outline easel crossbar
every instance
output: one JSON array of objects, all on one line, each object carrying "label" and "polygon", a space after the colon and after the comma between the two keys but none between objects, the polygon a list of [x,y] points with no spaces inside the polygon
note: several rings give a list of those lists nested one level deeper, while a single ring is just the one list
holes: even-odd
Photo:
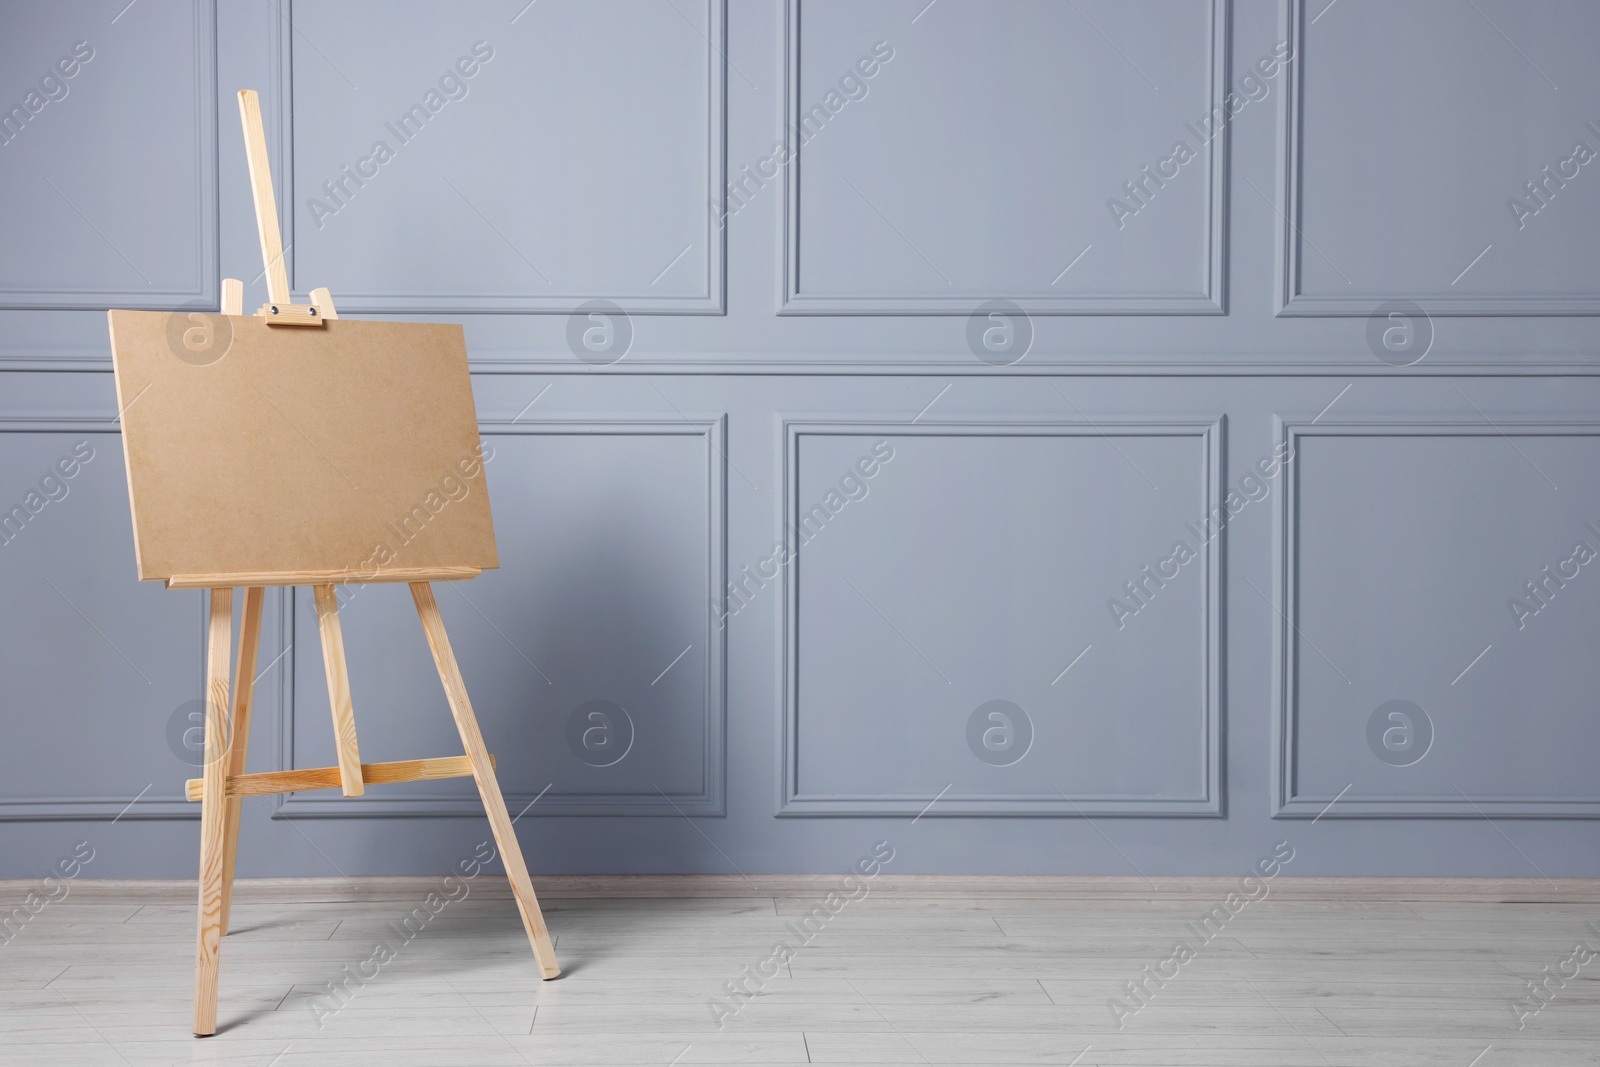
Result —
[{"label": "easel crossbar", "polygon": [[[225,776],[225,794],[228,798],[314,790],[341,787],[340,768],[335,766]],[[473,770],[468,756],[446,757],[361,764],[362,779],[365,784],[393,784],[419,780],[432,780],[473,776]],[[186,800],[199,802],[203,794],[203,778],[193,778],[186,781]],[[492,753],[489,757],[491,766],[497,765]]]}]

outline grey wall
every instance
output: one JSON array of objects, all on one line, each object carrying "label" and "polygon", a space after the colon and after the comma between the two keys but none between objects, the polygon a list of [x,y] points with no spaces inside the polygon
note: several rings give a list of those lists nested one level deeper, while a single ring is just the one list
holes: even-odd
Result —
[{"label": "grey wall", "polygon": [[[233,91],[261,90],[296,291],[329,285],[343,313],[463,320],[474,362],[503,567],[439,595],[534,871],[830,871],[888,838],[900,872],[1232,873],[1288,838],[1298,874],[1599,875],[1600,655],[1600,326],[1600,72],[1591,60],[1600,11],[1578,0],[1062,0],[552,0],[410,5],[110,0],[74,5],[8,4],[0,15],[0,105],[21,105],[0,152],[0,505],[29,514],[0,544],[0,876],[36,876],[83,839],[96,849],[88,875],[191,876],[199,812],[181,800],[201,688],[202,596],[136,584],[103,309],[216,306],[221,276],[247,279],[247,308],[265,298]],[[458,781],[251,802],[239,868],[244,876],[428,872],[451,865],[487,832],[469,787]],[[458,751],[405,590],[372,586],[350,596],[345,625],[364,757],[381,761]],[[252,769],[331,764],[331,732],[309,597],[271,593]],[[477,60],[405,144],[389,128],[480,43]],[[27,97],[79,41],[93,56]]]}]

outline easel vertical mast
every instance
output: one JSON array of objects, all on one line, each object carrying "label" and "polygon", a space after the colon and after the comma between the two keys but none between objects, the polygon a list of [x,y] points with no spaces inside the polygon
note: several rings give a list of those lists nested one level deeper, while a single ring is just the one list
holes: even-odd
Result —
[{"label": "easel vertical mast", "polygon": [[268,302],[259,310],[271,325],[319,325],[325,313],[316,305],[295,305],[291,303],[291,294],[272,180],[267,146],[258,95],[254,90],[241,90],[238,95],[247,162],[268,288]]},{"label": "easel vertical mast", "polygon": [[253,90],[243,90],[238,93],[241,119],[244,131],[245,149],[266,276],[269,303],[282,306],[290,302],[290,292],[262,117],[257,93]]}]

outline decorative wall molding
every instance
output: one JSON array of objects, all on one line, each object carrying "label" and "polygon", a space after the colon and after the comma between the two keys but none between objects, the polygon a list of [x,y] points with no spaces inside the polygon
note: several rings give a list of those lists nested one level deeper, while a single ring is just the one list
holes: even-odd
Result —
[{"label": "decorative wall molding", "polygon": [[[690,297],[665,297],[639,293],[592,292],[499,296],[428,293],[375,293],[341,290],[335,294],[341,314],[402,313],[458,315],[511,313],[571,314],[587,301],[599,299],[613,301],[629,314],[723,315],[726,311],[726,262],[725,229],[712,204],[721,200],[726,181],[726,69],[727,37],[726,0],[704,0],[709,31],[707,35],[707,186],[704,201],[707,274],[705,295]],[[281,0],[284,17],[277,22],[274,51],[280,65],[275,73],[280,129],[275,166],[281,224],[292,289],[300,292],[303,284],[296,269],[294,208],[296,173],[293,164],[293,87],[294,43],[288,25],[294,0]],[[311,286],[325,284],[326,279],[304,279]]]},{"label": "decorative wall molding", "polygon": [[[137,796],[115,797],[76,795],[45,797],[0,797],[0,822],[17,821],[91,820],[96,821],[199,818],[199,806],[188,801],[182,793],[180,777],[178,790],[169,794],[155,789],[153,784]],[[65,435],[93,434],[120,437],[115,419],[83,415],[40,415],[34,416],[0,415],[0,436],[7,434],[57,433]],[[198,644],[195,661],[194,693],[197,700],[205,700],[204,670],[207,599],[199,593],[191,595],[198,610]],[[118,439],[112,447],[120,454],[121,446]],[[72,781],[75,777],[67,774],[63,780]],[[134,576],[130,568],[128,579],[133,582]]]},{"label": "decorative wall molding", "polygon": [[[779,275],[778,315],[968,315],[984,300],[1008,300],[1033,315],[1221,315],[1226,313],[1227,248],[1227,179],[1231,133],[1227,127],[1205,147],[1210,195],[1207,202],[1206,280],[1203,292],[1192,294],[1154,294],[1142,293],[1044,296],[1001,293],[913,296],[877,294],[810,296],[799,291],[800,264],[799,233],[801,148],[793,143],[792,131],[799,125],[800,0],[785,0],[784,40],[780,121],[781,138],[793,162],[784,169]],[[1226,96],[1232,21],[1232,0],[1210,0],[1209,107],[1221,107]]]},{"label": "decorative wall molding", "polygon": [[[725,814],[725,778],[726,671],[724,635],[707,609],[703,639],[695,644],[706,651],[701,659],[706,682],[703,720],[705,777],[701,791],[690,794],[619,794],[565,793],[553,788],[541,793],[505,793],[508,808],[529,816],[660,816]],[[722,603],[726,581],[726,525],[725,512],[727,417],[723,414],[667,420],[625,417],[564,417],[544,420],[480,419],[481,432],[487,437],[519,435],[676,435],[700,437],[705,440],[707,589],[702,604]],[[482,816],[482,804],[476,794],[446,798],[386,787],[353,799],[322,792],[278,796],[273,817],[373,817]],[[277,728],[278,770],[293,769],[295,708],[290,697],[280,708]],[[300,589],[285,593],[284,616],[292,619]],[[292,642],[292,624],[286,623],[285,636]],[[325,704],[308,713],[326,714]],[[291,676],[284,691],[293,693]]]},{"label": "decorative wall molding", "polygon": [[[1222,715],[1221,686],[1223,663],[1220,581],[1226,530],[1205,546],[1203,632],[1205,675],[1202,696],[1204,750],[1195,755],[1204,767],[1205,789],[1196,797],[1037,794],[997,795],[943,794],[931,808],[932,795],[807,795],[799,792],[799,648],[798,585],[802,554],[783,570],[781,586],[781,670],[778,675],[780,719],[776,754],[777,816],[781,816],[1080,817],[1105,815],[1185,817],[1223,815]],[[923,420],[911,425],[902,418],[850,419],[779,416],[782,505],[777,535],[785,544],[800,510],[798,478],[801,438],[813,435],[860,435],[952,437],[1030,436],[1104,438],[1109,437],[1197,437],[1204,451],[1203,502],[1207,512],[1222,499],[1225,418],[1105,417],[1092,422],[1039,419]]]},{"label": "decorative wall molding", "polygon": [[[1365,379],[1496,378],[1508,381],[1555,377],[1580,379],[1600,377],[1600,359],[1582,357],[1582,352],[1533,353],[1534,358],[1502,361],[1427,359],[1408,367],[1390,366],[1364,352],[1349,359],[1267,357],[1257,360],[1198,356],[1190,359],[1136,357],[1117,361],[1100,354],[1087,354],[1081,359],[1038,356],[1034,353],[1012,367],[994,367],[967,355],[952,356],[949,351],[914,353],[903,359],[880,358],[840,359],[838,349],[758,358],[740,353],[717,358],[694,352],[638,355],[631,351],[623,361],[600,369],[576,359],[565,349],[540,353],[473,347],[469,357],[473,375],[593,376],[597,374],[699,377],[717,375],[856,378],[865,377],[944,377],[1004,379],[1141,378],[1205,379],[1292,378]],[[0,353],[0,371],[85,372],[111,375],[109,344],[104,348],[62,348],[54,355]]]},{"label": "decorative wall molding", "polygon": [[[604,373],[623,375],[766,375],[823,377],[948,377],[1001,379],[1080,378],[1330,378],[1501,378],[1512,380],[1545,377],[1600,377],[1600,350],[1586,360],[1581,352],[1534,353],[1535,358],[1501,361],[1436,359],[1432,354],[1414,366],[1396,367],[1376,359],[1363,346],[1360,354],[1341,360],[1315,356],[1299,359],[1268,356],[1258,359],[1196,357],[1189,359],[1134,357],[1118,360],[1096,352],[1078,358],[1059,358],[1033,353],[1009,368],[989,365],[966,353],[953,356],[949,350],[910,353],[905,359],[889,359],[876,355],[841,359],[837,350],[778,354],[766,359],[736,353],[719,359],[694,352],[629,355],[619,363],[604,368]],[[479,348],[471,360],[474,374],[594,375],[597,371],[565,351],[544,356]],[[85,369],[109,369],[109,360]]]},{"label": "decorative wall molding", "polygon": [[[214,307],[220,302],[218,169],[217,160],[217,16],[215,0],[191,0],[194,57],[195,101],[194,149],[198,195],[194,204],[197,240],[195,250],[196,286],[184,289],[124,288],[0,289],[0,310],[70,310],[103,311],[108,308],[166,310],[191,301]],[[95,370],[109,368],[109,359],[102,355]],[[3,359],[0,366],[12,366],[11,359]],[[55,361],[41,361],[53,370]]]},{"label": "decorative wall molding", "polygon": [[[1517,797],[1463,794],[1432,796],[1365,795],[1347,791],[1335,796],[1310,796],[1299,793],[1296,775],[1297,723],[1295,635],[1298,622],[1298,516],[1301,490],[1299,463],[1284,464],[1282,490],[1274,506],[1273,598],[1277,619],[1274,623],[1271,816],[1277,819],[1366,818],[1600,818],[1600,792],[1590,796]],[[1298,457],[1300,440],[1310,436],[1376,437],[1424,436],[1509,438],[1520,436],[1545,437],[1555,436],[1600,437],[1600,422],[1530,421],[1527,416],[1496,418],[1486,422],[1368,419],[1327,420],[1289,418],[1278,414],[1274,418],[1274,443],[1289,446]]]},{"label": "decorative wall molding", "polygon": [[[1066,901],[1192,900],[1214,904],[1239,888],[1239,876],[1194,876],[928,875],[883,873],[874,876],[871,893],[882,899],[951,899],[968,897]],[[1293,875],[1273,881],[1271,895],[1280,900],[1331,901],[1600,904],[1600,879],[1303,876]],[[747,898],[755,894],[785,898],[819,899],[838,888],[838,874],[620,874],[570,875],[535,872],[532,879],[541,900],[571,899],[712,898]],[[235,881],[234,900],[250,903],[416,902],[439,887],[438,875],[408,876],[241,878]],[[86,903],[189,905],[193,903],[194,879],[94,878],[76,882],[72,893]],[[506,876],[482,873],[471,884],[476,899],[511,900],[513,896]],[[31,888],[27,879],[0,880],[0,890]]]},{"label": "decorative wall molding", "polygon": [[1306,26],[1306,0],[1286,0],[1285,18],[1289,40],[1294,42],[1295,56],[1278,106],[1281,130],[1277,153],[1280,210],[1277,225],[1278,249],[1276,312],[1279,317],[1369,317],[1379,305],[1391,301],[1411,301],[1433,316],[1564,316],[1600,314],[1600,296],[1563,294],[1480,295],[1403,292],[1335,296],[1303,293],[1301,268],[1302,148]]}]

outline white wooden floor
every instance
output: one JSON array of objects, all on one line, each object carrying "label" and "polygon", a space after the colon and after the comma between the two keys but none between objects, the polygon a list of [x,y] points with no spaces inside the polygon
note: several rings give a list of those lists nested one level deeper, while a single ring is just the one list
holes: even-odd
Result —
[{"label": "white wooden floor", "polygon": [[[245,1067],[500,1065],[909,1064],[1209,1065],[1213,1067],[1564,1067],[1600,1064],[1600,958],[1586,963],[1521,1030],[1511,1003],[1528,996],[1524,979],[1558,967],[1581,941],[1600,950],[1600,905],[1263,901],[1252,903],[1203,946],[1191,928],[1214,903],[1196,899],[1053,900],[1008,898],[892,899],[875,895],[847,905],[803,948],[787,926],[817,901],[781,898],[547,900],[546,913],[566,974],[541,984],[511,901],[479,894],[449,904],[407,943],[394,930],[423,894],[377,900],[252,903],[246,887],[223,945],[219,1034],[206,1040],[190,1037],[194,911],[187,895],[74,893],[33,917],[0,948],[0,1065],[230,1064]],[[1182,939],[1196,954],[1119,1029],[1109,1005],[1144,968],[1168,957]],[[780,940],[797,947],[793,959],[719,1029],[707,1001],[727,997],[723,984],[757,972]],[[336,1011],[319,1013],[317,995],[348,973],[366,971],[380,941],[398,951]]]}]

